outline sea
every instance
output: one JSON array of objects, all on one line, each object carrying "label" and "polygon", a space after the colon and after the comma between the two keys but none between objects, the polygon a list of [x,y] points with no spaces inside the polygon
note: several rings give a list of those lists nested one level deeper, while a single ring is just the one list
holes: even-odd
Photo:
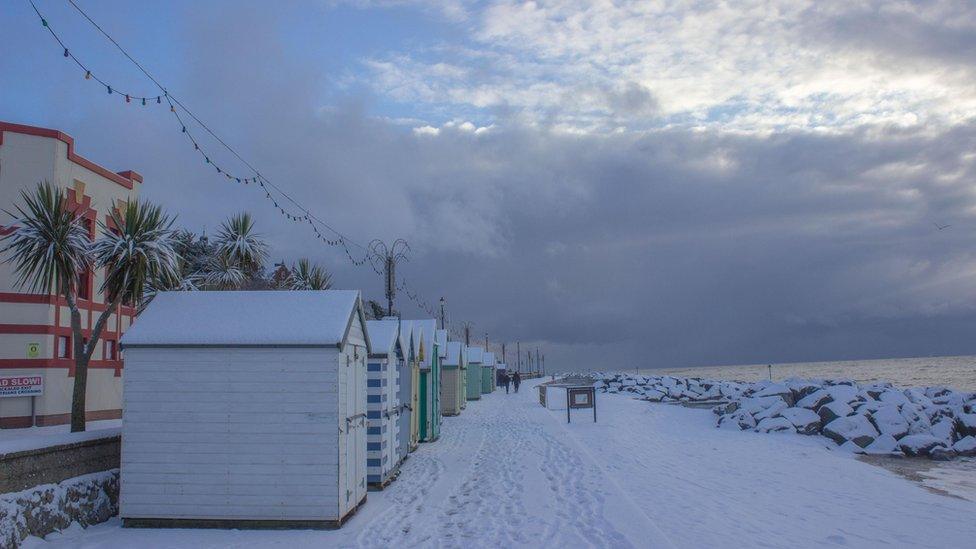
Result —
[{"label": "sea", "polygon": [[756,381],[770,378],[780,380],[788,378],[829,379],[844,378],[862,382],[891,382],[894,386],[903,388],[916,387],[943,386],[962,391],[976,391],[976,356],[949,356],[945,357],[929,357],[817,362],[785,363],[693,367],[688,368],[640,369],[629,369],[623,371],[636,372],[645,375],[670,375],[678,377],[698,377],[721,380]]}]

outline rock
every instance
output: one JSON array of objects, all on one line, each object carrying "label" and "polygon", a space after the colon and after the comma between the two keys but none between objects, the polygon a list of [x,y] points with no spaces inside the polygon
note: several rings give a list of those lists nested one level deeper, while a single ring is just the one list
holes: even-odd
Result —
[{"label": "rock", "polygon": [[867,418],[861,415],[855,415],[846,417],[838,417],[823,427],[822,433],[839,444],[850,441],[862,448],[864,448],[871,444],[879,435],[879,433]]},{"label": "rock", "polygon": [[821,423],[820,416],[813,411],[805,408],[795,407],[791,407],[780,412],[780,416],[788,420],[799,434],[810,435],[816,434],[820,431]]},{"label": "rock", "polygon": [[808,409],[815,411],[818,411],[821,406],[830,402],[833,400],[829,392],[823,389],[820,389],[798,400],[795,406]]},{"label": "rock", "polygon": [[976,414],[970,413],[961,413],[956,419],[956,428],[961,437],[976,436]]},{"label": "rock", "polygon": [[810,395],[818,391],[822,390],[822,386],[818,384],[803,380],[787,380],[786,384],[793,393],[794,401],[796,403]]},{"label": "rock", "polygon": [[752,415],[743,411],[739,411],[731,414],[720,417],[718,421],[718,427],[726,429],[743,430],[752,429],[756,427],[756,422]]},{"label": "rock", "polygon": [[754,394],[753,397],[771,397],[775,396],[780,398],[789,405],[792,405],[794,401],[792,391],[785,384],[777,383],[771,383]]},{"label": "rock", "polygon": [[853,409],[845,403],[841,402],[831,402],[820,407],[818,414],[821,419],[821,423],[825,425],[841,417],[845,417],[853,414]]},{"label": "rock", "polygon": [[718,405],[713,408],[713,412],[717,415],[726,415],[731,414],[739,410],[740,405],[738,401],[732,401],[725,404]]},{"label": "rock", "polygon": [[770,396],[768,397],[748,397],[739,399],[740,409],[752,414],[756,414],[765,410],[774,405],[781,403],[785,403],[779,396]]},{"label": "rock", "polygon": [[929,399],[946,396],[952,393],[951,389],[943,386],[941,387],[929,387],[925,389],[924,393]]},{"label": "rock", "polygon": [[953,446],[954,451],[959,455],[964,456],[976,456],[976,437],[972,436],[966,436],[955,443]]},{"label": "rock", "polygon": [[664,398],[665,394],[655,389],[647,389],[644,394],[644,398],[649,401],[655,402],[659,402]]},{"label": "rock", "polygon": [[796,432],[796,429],[790,421],[783,417],[767,417],[759,422],[755,429],[756,432],[770,433],[775,432]]},{"label": "rock", "polygon": [[890,389],[883,392],[880,396],[878,400],[887,404],[901,405],[906,404],[910,404],[911,402],[907,396],[903,393],[894,389]]},{"label": "rock", "polygon": [[929,432],[935,437],[941,439],[945,442],[947,446],[951,446],[955,438],[955,421],[948,419],[942,419],[933,423]]},{"label": "rock", "polygon": [[900,449],[908,456],[927,456],[934,448],[945,445],[943,441],[931,435],[917,434],[913,434],[904,437],[898,441]]},{"label": "rock", "polygon": [[905,396],[912,402],[916,404],[920,405],[924,407],[929,407],[933,405],[932,400],[928,397],[919,389],[912,388],[904,391]]},{"label": "rock", "polygon": [[845,404],[849,404],[857,400],[858,400],[858,390],[856,387],[849,385],[834,385],[825,389],[831,397],[834,402],[840,402]]},{"label": "rock", "polygon": [[839,446],[842,450],[858,454],[862,454],[866,453],[866,450],[858,445],[851,441],[846,441]]},{"label": "rock", "polygon": [[772,403],[766,408],[754,414],[755,419],[759,422],[765,419],[779,416],[780,413],[789,407],[785,401],[781,400],[777,400]]},{"label": "rock", "polygon": [[956,452],[951,448],[943,446],[938,446],[930,450],[928,457],[931,459],[939,461],[948,461],[956,457]]},{"label": "rock", "polygon": [[882,433],[870,444],[865,449],[865,453],[873,455],[884,455],[897,454],[901,455],[902,453],[898,448],[898,441],[891,435],[886,433]]},{"label": "rock", "polygon": [[890,435],[896,439],[900,438],[908,434],[909,428],[909,423],[901,414],[897,406],[893,405],[884,405],[870,415],[872,422],[880,433]]}]

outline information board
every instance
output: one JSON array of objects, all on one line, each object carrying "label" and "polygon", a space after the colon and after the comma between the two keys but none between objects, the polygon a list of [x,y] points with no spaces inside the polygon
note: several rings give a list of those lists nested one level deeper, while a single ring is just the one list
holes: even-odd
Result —
[{"label": "information board", "polygon": [[0,376],[0,398],[5,397],[39,396],[43,394],[43,376]]}]

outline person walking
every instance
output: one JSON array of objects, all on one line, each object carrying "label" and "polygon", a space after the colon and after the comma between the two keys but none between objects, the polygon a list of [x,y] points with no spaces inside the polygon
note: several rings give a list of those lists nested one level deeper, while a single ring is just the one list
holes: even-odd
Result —
[{"label": "person walking", "polygon": [[510,382],[510,376],[506,373],[504,372],[500,374],[501,380],[506,392],[506,394],[509,394]]},{"label": "person walking", "polygon": [[514,389],[515,393],[518,393],[520,384],[521,382],[521,377],[519,372],[515,372],[513,376],[513,378],[512,383],[513,381]]}]

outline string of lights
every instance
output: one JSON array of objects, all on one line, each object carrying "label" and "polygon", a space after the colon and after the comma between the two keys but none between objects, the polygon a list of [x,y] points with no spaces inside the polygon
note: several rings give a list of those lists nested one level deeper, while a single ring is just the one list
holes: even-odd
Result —
[{"label": "string of lights", "polygon": [[[284,218],[295,223],[307,223],[315,238],[328,246],[341,248],[349,261],[356,266],[370,265],[379,276],[384,274],[376,265],[374,254],[365,246],[348,237],[321,219],[264,175],[212,129],[172,93],[73,0],[67,0],[70,5],[150,80],[160,93],[135,93],[131,90],[119,88],[92,70],[92,66],[79,59],[42,13],[33,0],[27,0],[43,26],[59,45],[65,58],[69,59],[83,71],[85,80],[97,82],[109,95],[118,96],[127,104],[146,106],[165,104],[188,143],[204,162],[226,181],[248,186],[255,184],[264,192],[265,197]],[[196,134],[194,129],[200,129],[240,162],[250,173],[241,173],[229,170],[210,153]],[[430,317],[437,317],[437,311],[434,305],[408,286],[401,278],[396,286],[413,303]],[[450,319],[445,319],[445,327],[454,338],[462,338],[462,330],[452,326]],[[359,249],[354,255],[352,248]]]},{"label": "string of lights", "polygon": [[[160,105],[165,102],[184,136],[206,165],[213,168],[217,175],[227,180],[246,185],[257,183],[265,193],[265,197],[284,218],[295,223],[307,222],[318,240],[332,247],[341,247],[350,262],[357,266],[365,265],[370,257],[366,248],[314,215],[311,211],[266,177],[198,117],[122,47],[119,43],[73,1],[68,2],[151,81],[161,93],[156,95],[122,90],[92,70],[92,66],[84,62],[71,50],[66,42],[41,12],[33,0],[27,0],[44,27],[61,48],[64,56],[84,71],[85,80],[93,80],[102,86],[109,95],[118,95],[126,104]],[[189,124],[191,120],[252,172],[246,175],[234,173],[218,162],[195,135]],[[362,251],[354,255],[350,245]],[[292,208],[285,208],[284,203],[290,204]],[[323,234],[323,230],[331,234]]]}]

